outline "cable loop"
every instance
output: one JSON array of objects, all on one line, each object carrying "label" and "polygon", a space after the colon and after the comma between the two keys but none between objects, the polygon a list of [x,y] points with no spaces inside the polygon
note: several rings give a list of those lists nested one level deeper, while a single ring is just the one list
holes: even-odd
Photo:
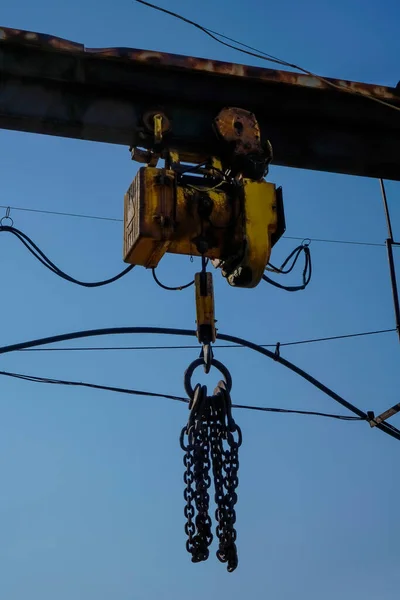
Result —
[{"label": "cable loop", "polygon": [[12,223],[13,221],[9,215],[9,210],[7,210],[6,215],[0,221],[0,231],[13,234],[27,249],[43,266],[61,278],[71,283],[88,288],[94,288],[99,287],[113,283],[120,279],[132,270],[136,265],[130,265],[117,275],[109,279],[97,282],[83,282],[72,277],[63,271],[53,263],[39,247],[35,244],[31,238],[21,231],[11,225],[3,225],[3,219],[9,219]]},{"label": "cable loop", "polygon": [[302,274],[302,284],[295,286],[286,286],[270,278],[264,274],[263,276],[263,280],[278,288],[286,291],[293,292],[304,290],[310,282],[312,274],[312,269],[311,254],[309,248],[311,241],[308,237],[302,241],[302,244],[293,250],[285,260],[280,267],[276,267],[272,264],[268,262],[267,270],[271,271],[277,274],[285,275],[290,273],[294,268],[301,254],[304,253],[304,266]]},{"label": "cable loop", "polygon": [[158,278],[156,274],[156,270],[154,267],[152,270],[152,275],[154,280],[159,287],[167,291],[182,291],[194,285],[195,281],[193,280],[190,282],[186,284],[179,286],[171,287],[173,286],[168,286],[162,283]]},{"label": "cable loop", "polygon": [[[6,210],[6,214],[0,220],[0,226],[5,226],[13,227],[14,223],[13,219],[10,216],[10,212],[11,208],[9,205]],[[5,225],[4,224],[4,222],[7,221],[11,224]]]}]

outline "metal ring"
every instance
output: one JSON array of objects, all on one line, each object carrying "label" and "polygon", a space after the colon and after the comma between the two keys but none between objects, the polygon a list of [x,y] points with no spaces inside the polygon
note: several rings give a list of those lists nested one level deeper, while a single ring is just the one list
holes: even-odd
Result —
[{"label": "metal ring", "polygon": [[[204,358],[199,358],[192,362],[189,366],[185,373],[184,378],[184,387],[187,394],[191,400],[194,396],[194,391],[191,383],[191,379],[195,369],[204,364]],[[232,388],[232,378],[230,373],[228,369],[222,363],[215,359],[212,359],[211,364],[214,367],[223,375],[228,391],[230,392]]]},{"label": "metal ring", "polygon": [[11,224],[5,226],[12,227],[13,227],[14,223],[13,219],[9,216],[6,215],[0,219],[0,226],[4,226],[4,221],[6,220],[11,222]]},{"label": "metal ring", "polygon": [[309,247],[312,241],[310,238],[306,238],[302,241],[301,245],[305,247]]}]

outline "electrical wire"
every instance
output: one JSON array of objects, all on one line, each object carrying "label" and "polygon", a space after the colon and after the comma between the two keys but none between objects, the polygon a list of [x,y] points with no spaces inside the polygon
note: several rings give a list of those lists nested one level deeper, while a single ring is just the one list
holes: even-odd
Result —
[{"label": "electrical wire", "polygon": [[[307,287],[311,280],[312,274],[312,267],[311,256],[308,243],[303,242],[300,246],[293,250],[283,263],[279,269],[270,264],[270,268],[276,273],[283,274],[287,274],[291,272],[296,264],[301,254],[304,253],[305,261],[302,277],[302,284],[295,286],[286,286],[275,281],[263,274],[263,280],[277,288],[291,292],[295,292],[303,290]],[[293,259],[292,263],[286,270],[285,268],[288,263]]]},{"label": "electrical wire", "polygon": [[88,215],[84,214],[63,212],[53,211],[41,209],[37,209],[21,207],[0,205],[0,208],[26,212],[43,214],[59,216],[65,216],[70,217],[87,219],[108,221],[113,222],[122,222],[122,219],[93,215]]},{"label": "electrical wire", "polygon": [[[0,371],[0,375],[30,382],[59,385],[77,387],[81,387],[118,393],[132,395],[157,398],[164,398],[188,404],[189,400],[183,397],[165,394],[119,387],[96,384],[85,382],[81,382],[48,378],[4,371]],[[255,411],[290,414],[317,416],[346,421],[360,421],[365,420],[360,417],[356,417],[313,411],[297,410],[258,406],[254,406],[231,404],[235,408]]]},{"label": "electrical wire", "polygon": [[[316,74],[295,64],[283,60],[273,55],[266,53],[220,33],[205,27],[196,22],[184,17],[177,13],[143,0],[135,0],[136,2],[151,8],[157,11],[167,14],[192,26],[198,29],[222,45],[250,56],[286,67],[295,69],[305,74],[315,78],[329,86],[340,91],[365,98],[400,112],[400,107],[373,96],[368,95],[359,90],[346,87]],[[223,42],[220,37],[233,43]],[[232,44],[240,44],[241,48]]]},{"label": "electrical wire", "polygon": [[[24,352],[56,352],[79,351],[154,351],[199,349],[199,345],[170,345],[162,346],[159,345],[155,346],[131,346],[83,347],[41,348],[32,348],[20,350]],[[340,340],[396,332],[396,328],[362,332],[357,333],[318,338],[279,343],[279,347],[284,347],[323,342]],[[213,349],[232,349],[245,348],[245,346],[236,344],[214,344]],[[263,348],[276,348],[277,344],[259,344]]]},{"label": "electrical wire", "polygon": [[32,240],[31,238],[21,231],[11,226],[0,225],[0,232],[7,232],[13,234],[42,265],[61,278],[67,281],[86,288],[94,288],[104,286],[115,282],[127,274],[133,269],[135,265],[129,265],[128,267],[118,274],[109,279],[96,282],[84,282],[71,277],[54,264],[40,249]]},{"label": "electrical wire", "polygon": [[[124,219],[118,219],[116,218],[82,214],[60,212],[38,209],[33,209],[22,207],[0,205],[0,208],[48,215],[70,217],[88,219],[99,220],[122,223]],[[365,242],[361,241],[314,238],[309,238],[312,242],[325,243],[344,244],[365,246],[378,247],[385,247],[384,243]],[[281,239],[294,240],[302,241],[305,237],[283,235]],[[191,166],[187,171],[193,169]]]},{"label": "electrical wire", "polygon": [[119,393],[158,398],[164,398],[185,403],[189,401],[184,398],[172,395],[151,392],[117,387],[113,386],[100,385],[91,383],[71,381],[41,377],[4,371],[0,371],[0,375],[22,380],[32,382],[78,387],[82,387]]},{"label": "electrical wire", "polygon": [[[0,354],[4,354],[30,348],[77,339],[96,337],[107,335],[128,335],[138,334],[173,335],[187,337],[196,337],[196,331],[184,329],[155,327],[118,327],[79,331],[36,339],[0,347]],[[276,361],[304,379],[312,385],[357,416],[367,421],[371,422],[368,414],[349,402],[304,370],[281,356],[278,352],[273,352],[252,342],[236,336],[219,333],[219,339],[226,342],[240,345]],[[372,420],[376,428],[390,436],[400,441],[400,430],[385,423],[377,423]]]},{"label": "electrical wire", "polygon": [[[304,240],[303,240],[302,244],[293,250],[289,255],[284,261],[280,267],[276,267],[269,262],[266,270],[277,273],[282,274],[289,274],[294,268],[297,262],[305,247],[309,245],[308,240],[306,244]],[[293,259],[292,264],[285,270],[286,265]]]},{"label": "electrical wire", "polygon": [[[354,245],[380,247],[385,247],[385,244],[381,243],[366,242],[346,240],[325,239],[315,238],[308,238],[313,242],[324,243],[345,244]],[[286,235],[281,238],[283,239],[298,240],[302,240],[305,238],[290,236],[286,236]]]},{"label": "electrical wire", "polygon": [[204,187],[196,186],[192,184],[187,184],[187,187],[194,190],[198,192],[209,192],[213,191],[217,189],[226,183],[224,179],[213,186],[211,187]]},{"label": "electrical wire", "polygon": [[195,281],[193,280],[189,283],[181,286],[173,287],[167,286],[161,282],[158,278],[156,274],[156,270],[154,267],[152,270],[152,275],[154,280],[159,287],[165,290],[170,291],[181,291],[186,289],[194,285]]}]

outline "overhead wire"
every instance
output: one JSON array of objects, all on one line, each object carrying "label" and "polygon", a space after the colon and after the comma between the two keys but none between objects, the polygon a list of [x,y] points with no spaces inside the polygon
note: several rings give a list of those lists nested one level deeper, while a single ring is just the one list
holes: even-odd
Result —
[{"label": "overhead wire", "polygon": [[21,231],[12,226],[0,225],[0,232],[7,232],[13,234],[42,265],[61,278],[71,283],[88,288],[95,288],[107,285],[115,282],[123,277],[131,271],[135,265],[130,265],[121,272],[110,278],[105,280],[94,282],[83,282],[72,277],[63,271],[53,263],[39,247],[35,244],[31,238]]},{"label": "overhead wire", "polygon": [[33,213],[44,214],[58,216],[62,216],[95,220],[117,222],[122,222],[122,219],[115,218],[103,216],[94,215],[90,215],[78,213],[63,212],[51,210],[28,208],[24,207],[0,205],[0,208]]},{"label": "overhead wire", "polygon": [[[0,376],[4,376],[20,380],[31,382],[58,385],[76,387],[81,387],[123,394],[157,398],[164,398],[188,404],[189,400],[183,397],[161,393],[152,392],[127,388],[90,383],[86,382],[56,379],[29,375],[4,371],[0,371]],[[365,420],[360,417],[356,417],[313,411],[299,410],[258,406],[232,404],[232,407],[239,409],[275,413],[305,415],[316,416],[346,421],[360,421]]]},{"label": "overhead wire", "polygon": [[[85,351],[160,351],[198,349],[198,345],[159,345],[155,346],[119,346],[85,347],[37,348],[31,348],[19,350],[25,352],[54,352]],[[285,342],[279,343],[280,347],[285,347],[339,340],[383,334],[397,332],[396,328],[377,330],[325,337]],[[243,349],[245,346],[237,344],[214,344],[213,349]],[[263,348],[276,348],[276,343],[272,344],[258,344]]]},{"label": "overhead wire", "polygon": [[[119,223],[123,223],[123,219],[116,218],[74,213],[69,213],[38,209],[33,209],[8,205],[0,205],[0,208],[29,212],[54,216],[79,218],[113,222]],[[327,239],[310,237],[309,239],[313,242],[322,243],[347,244],[354,245],[378,247],[385,247],[385,243],[379,243],[348,240]],[[304,237],[284,235],[281,239],[294,240],[303,241]]]},{"label": "overhead wire", "polygon": [[[219,333],[219,339],[225,342],[242,345],[281,364],[307,381],[312,385],[357,416],[369,422],[374,421],[375,428],[400,441],[400,430],[383,422],[379,423],[370,419],[367,413],[348,401],[325,385],[310,374],[293,363],[282,357],[279,352],[273,352],[248,340],[235,336]],[[136,327],[116,327],[88,330],[84,330],[30,340],[0,347],[0,355],[25,349],[78,339],[97,337],[107,335],[131,335],[136,334],[173,335],[185,337],[196,337],[196,331],[184,329],[159,327],[149,327],[140,326]]]},{"label": "overhead wire", "polygon": [[[293,63],[288,62],[277,57],[255,48],[215,31],[203,26],[196,22],[170,10],[161,7],[145,0],[135,0],[136,2],[171,16],[188,24],[198,29],[222,45],[253,57],[286,67],[295,69],[305,74],[315,78],[329,86],[335,89],[370,100],[400,112],[400,107],[374,96],[366,94],[359,90],[347,87],[318,75]],[[224,41],[222,39],[229,40],[232,44]],[[241,48],[233,44],[240,44]]]},{"label": "overhead wire", "polygon": [[[347,240],[326,239],[316,238],[309,238],[312,242],[323,243],[346,244],[352,245],[369,246],[381,247],[385,247],[385,244],[381,243],[366,242]],[[281,239],[302,240],[305,238],[284,235]]]}]

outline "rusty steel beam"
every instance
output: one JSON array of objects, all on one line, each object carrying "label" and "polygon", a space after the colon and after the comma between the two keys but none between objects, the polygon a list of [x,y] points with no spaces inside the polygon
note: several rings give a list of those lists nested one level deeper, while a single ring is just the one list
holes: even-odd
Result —
[{"label": "rusty steel beam", "polygon": [[[163,111],[171,125],[165,141],[188,159],[215,154],[217,141],[212,124],[219,111],[226,106],[239,107],[254,112],[259,122],[263,138],[272,141],[275,164],[294,167],[400,180],[400,112],[355,94],[339,91],[317,78],[293,73],[127,48],[89,49],[80,44],[36,33],[0,28],[0,128],[69,137],[151,149],[155,143],[145,116],[154,111]],[[347,89],[400,106],[400,89],[336,80],[328,80]]]}]

